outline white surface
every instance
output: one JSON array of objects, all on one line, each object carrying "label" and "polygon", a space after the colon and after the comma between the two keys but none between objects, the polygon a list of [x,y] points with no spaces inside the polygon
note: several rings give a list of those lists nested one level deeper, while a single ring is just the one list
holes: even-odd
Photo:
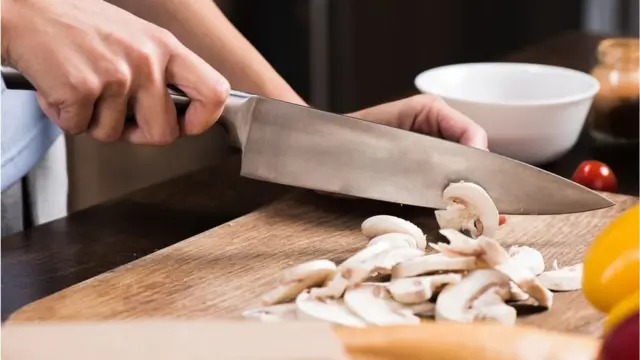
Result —
[{"label": "white surface", "polygon": [[487,131],[489,138],[489,147],[491,151],[531,164],[542,164],[555,160],[568,152],[575,144],[583,126],[594,96],[600,87],[598,81],[588,74],[570,69],[546,65],[515,63],[470,63],[445,66],[428,70],[418,75],[415,80],[415,85],[421,92],[442,97],[449,105],[465,114],[481,125]]}]

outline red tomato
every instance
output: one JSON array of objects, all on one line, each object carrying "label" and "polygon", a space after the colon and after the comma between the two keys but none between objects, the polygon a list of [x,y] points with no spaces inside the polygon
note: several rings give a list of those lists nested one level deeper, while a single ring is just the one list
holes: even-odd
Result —
[{"label": "red tomato", "polygon": [[507,220],[506,216],[502,215],[499,215],[499,225],[501,225],[505,224]]},{"label": "red tomato", "polygon": [[605,164],[601,162],[593,160],[583,161],[578,167],[574,173],[572,179],[573,181],[593,190],[609,192],[615,192],[617,189],[617,180],[611,169]]},{"label": "red tomato", "polygon": [[640,354],[638,338],[639,336],[639,329],[638,324],[639,320],[638,312],[630,316],[620,324],[613,329],[604,339],[598,360],[633,360],[638,359]]}]

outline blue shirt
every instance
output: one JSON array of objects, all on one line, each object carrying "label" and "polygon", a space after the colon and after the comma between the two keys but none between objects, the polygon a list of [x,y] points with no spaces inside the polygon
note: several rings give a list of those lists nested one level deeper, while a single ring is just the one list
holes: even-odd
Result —
[{"label": "blue shirt", "polygon": [[2,80],[1,99],[1,127],[0,131],[1,161],[1,190],[3,191],[26,175],[42,158],[53,143],[62,133],[59,127],[45,116],[36,100],[35,92],[22,90],[8,90]]}]

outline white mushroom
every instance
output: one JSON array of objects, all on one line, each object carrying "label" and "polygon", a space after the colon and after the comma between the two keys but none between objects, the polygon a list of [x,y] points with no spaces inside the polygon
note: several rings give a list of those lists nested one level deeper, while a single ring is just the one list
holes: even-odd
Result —
[{"label": "white mushroom", "polygon": [[262,322],[272,322],[293,321],[297,320],[297,307],[295,303],[286,303],[288,304],[283,304],[247,310],[242,313],[243,317],[250,320],[256,320]]},{"label": "white mushroom", "polygon": [[442,286],[459,282],[462,278],[462,275],[453,273],[442,274],[418,277],[402,278],[394,280],[386,284],[391,296],[398,302],[406,304],[417,304],[429,301],[432,297],[435,291],[439,290]]},{"label": "white mushroom", "polygon": [[394,266],[391,271],[393,280],[394,279],[410,277],[442,271],[465,271],[475,269],[477,266],[476,257],[450,257],[440,253],[436,253],[423,256],[400,263]]},{"label": "white mushroom", "polygon": [[510,261],[509,255],[503,247],[495,240],[485,236],[481,236],[477,240],[484,251],[482,257],[487,264],[497,270],[505,274],[522,290],[532,297],[542,306],[549,308],[552,306],[553,295],[550,291],[540,284],[533,273],[521,266]]},{"label": "white mushroom", "polygon": [[547,288],[554,291],[571,291],[581,289],[583,263],[579,263],[574,265],[544,272],[541,273],[537,278],[542,285]]},{"label": "white mushroom", "polygon": [[438,231],[449,240],[449,244],[440,242],[435,246],[431,246],[444,254],[450,256],[477,256],[481,255],[482,251],[476,240],[469,237],[457,230],[444,228]]},{"label": "white mushroom", "polygon": [[465,323],[469,323],[478,320],[476,312],[471,309],[474,301],[487,290],[491,288],[504,288],[508,293],[509,279],[505,274],[498,271],[490,269],[480,269],[472,272],[456,284],[447,285],[439,294],[436,302],[435,313],[435,317],[436,321],[452,321]]},{"label": "white mushroom", "polygon": [[375,237],[369,241],[368,246],[374,245],[381,242],[388,242],[390,246],[395,247],[406,247],[416,249],[418,248],[415,238],[411,235],[403,233],[389,233],[381,235]]},{"label": "white mushroom", "polygon": [[538,275],[542,273],[545,269],[545,265],[543,257],[541,253],[537,250],[527,246],[521,246],[515,245],[509,248],[508,253],[510,257],[510,261],[519,265],[527,269],[533,273],[533,275]]},{"label": "white mushroom", "polygon": [[420,257],[425,255],[425,252],[421,250],[412,248],[392,248],[380,254],[374,261],[374,271],[379,274],[390,274],[393,267],[398,264],[412,259]]},{"label": "white mushroom", "polygon": [[378,236],[390,233],[404,233],[413,236],[419,249],[426,250],[426,238],[421,229],[414,224],[406,220],[394,216],[386,215],[377,215],[367,219],[362,223],[361,228],[363,235],[368,238],[372,239]]},{"label": "white mushroom", "polygon": [[529,299],[530,297],[528,294],[518,287],[515,283],[511,282],[510,285],[510,296],[508,300],[513,301],[525,301]]},{"label": "white mushroom", "polygon": [[475,315],[475,320],[482,321],[494,321],[504,325],[513,325],[516,323],[517,315],[516,309],[504,303],[504,300],[508,298],[511,293],[503,287],[498,289],[494,287],[488,290],[477,298],[471,305],[471,310]]},{"label": "white mushroom", "polygon": [[407,308],[411,310],[415,315],[425,317],[433,317],[435,314],[435,303],[431,302],[423,302],[425,303],[415,304],[407,304]]},{"label": "white mushroom", "polygon": [[389,325],[416,324],[420,323],[420,318],[414,315],[413,310],[393,300],[386,288],[384,284],[367,283],[357,285],[347,290],[344,295],[344,302],[349,309],[370,324],[380,326]]},{"label": "white mushroom", "polygon": [[335,275],[327,280],[323,287],[311,289],[311,296],[319,298],[337,298],[341,296],[348,287],[366,281],[375,271],[378,258],[381,254],[392,248],[388,242],[381,242],[373,245],[368,246],[346,260],[338,266]]},{"label": "white mushroom", "polygon": [[309,318],[321,320],[340,325],[354,327],[364,327],[368,324],[361,318],[346,307],[342,299],[317,299],[310,295],[307,290],[298,295],[295,302],[298,310],[298,317],[302,319]]},{"label": "white mushroom", "polygon": [[499,213],[493,201],[487,192],[483,188],[476,184],[467,182],[450,183],[443,192],[443,200],[449,203],[446,210],[437,210],[435,213],[436,219],[441,228],[451,228],[457,230],[468,230],[474,238],[481,235],[492,236],[496,233],[499,225]]},{"label": "white mushroom", "polygon": [[329,260],[321,259],[323,260],[314,260],[291,267],[283,271],[281,277],[281,282],[284,283],[311,278],[316,278],[320,284],[324,282],[334,274],[337,268],[335,263]]},{"label": "white mushroom", "polygon": [[274,305],[287,302],[294,300],[299,293],[306,289],[316,286],[322,285],[330,277],[336,272],[336,265],[332,262],[328,260],[315,260],[291,267],[283,271],[280,277],[280,285],[268,292],[262,295],[261,304],[264,306]]},{"label": "white mushroom", "polygon": [[268,306],[289,302],[296,298],[296,296],[305,290],[322,284],[322,281],[317,281],[320,279],[311,278],[309,279],[294,281],[282,284],[262,295],[261,300],[261,306]]}]

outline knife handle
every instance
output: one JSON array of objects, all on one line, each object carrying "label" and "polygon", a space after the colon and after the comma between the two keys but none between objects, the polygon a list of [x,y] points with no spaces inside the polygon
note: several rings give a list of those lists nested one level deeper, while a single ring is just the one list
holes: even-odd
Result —
[{"label": "knife handle", "polygon": [[[11,90],[26,90],[35,91],[36,89],[30,81],[19,71],[10,67],[2,66],[2,77],[7,88]],[[187,109],[190,103],[190,99],[184,92],[174,85],[168,85],[167,88],[175,106],[178,116],[183,116]],[[230,98],[226,105],[229,106],[234,100],[245,99],[252,95],[233,90],[230,93]],[[127,112],[127,121],[135,121],[134,114],[130,107]]]},{"label": "knife handle", "polygon": [[[11,90],[28,90],[32,91],[36,90],[32,83],[20,72],[10,67],[2,66],[2,77],[7,88]],[[178,88],[172,85],[167,86],[170,95],[176,108],[178,117],[184,115],[190,103],[189,97],[182,91]],[[126,117],[127,122],[135,122],[134,114],[132,109],[128,106]]]}]

